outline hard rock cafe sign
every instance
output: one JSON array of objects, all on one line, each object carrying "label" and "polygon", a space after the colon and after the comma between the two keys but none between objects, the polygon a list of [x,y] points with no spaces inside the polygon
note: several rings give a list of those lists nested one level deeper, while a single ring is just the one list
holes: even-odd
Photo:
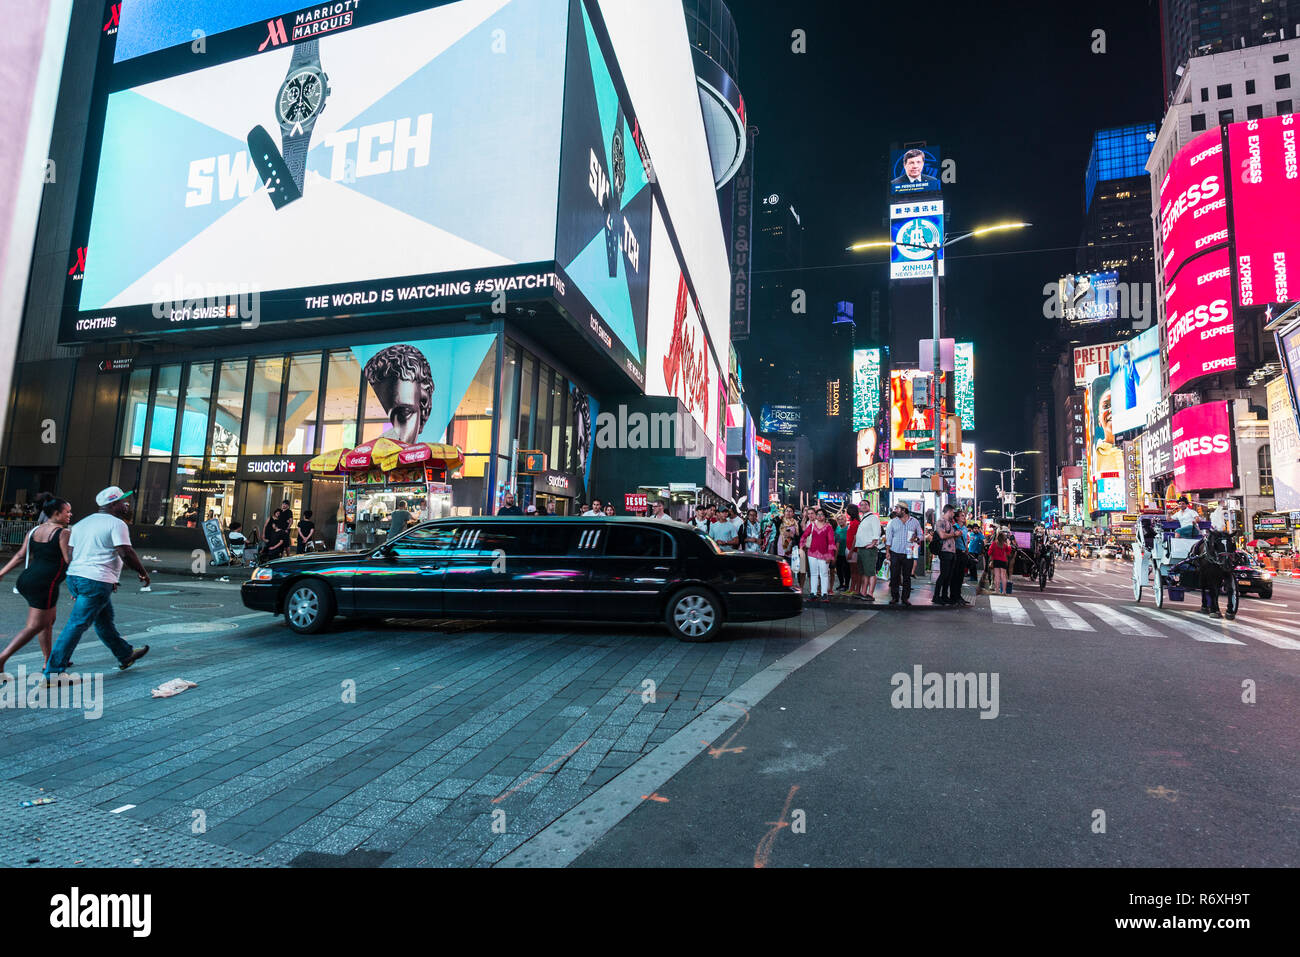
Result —
[{"label": "hard rock cafe sign", "polygon": [[687,324],[686,319],[689,306],[689,292],[684,275],[679,277],[673,331],[668,353],[663,360],[664,380],[669,394],[679,397],[693,415],[703,415],[703,428],[707,433],[710,405],[708,349],[703,330],[698,321]]}]

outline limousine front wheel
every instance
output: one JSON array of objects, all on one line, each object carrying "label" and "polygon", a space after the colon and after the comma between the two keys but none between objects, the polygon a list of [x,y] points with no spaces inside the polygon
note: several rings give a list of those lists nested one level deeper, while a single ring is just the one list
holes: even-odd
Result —
[{"label": "limousine front wheel", "polygon": [[681,640],[689,642],[707,642],[717,636],[723,622],[722,608],[716,596],[702,589],[686,589],[674,595],[669,603],[665,620],[671,632]]},{"label": "limousine front wheel", "polygon": [[322,581],[308,579],[293,583],[285,600],[284,612],[287,625],[295,632],[301,634],[313,634],[322,630],[329,621],[333,614],[329,589]]}]

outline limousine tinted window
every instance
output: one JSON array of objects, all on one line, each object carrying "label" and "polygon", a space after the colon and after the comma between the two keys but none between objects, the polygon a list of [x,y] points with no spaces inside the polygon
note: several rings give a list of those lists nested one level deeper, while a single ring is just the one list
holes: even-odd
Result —
[{"label": "limousine tinted window", "polygon": [[518,524],[482,526],[481,533],[473,543],[474,550],[493,552],[499,550],[508,556],[555,557],[575,554],[581,529],[574,526],[535,521]]},{"label": "limousine tinted window", "polygon": [[652,528],[633,526],[618,526],[610,529],[605,548],[605,555],[625,557],[659,557],[665,554],[671,554],[671,544],[664,533]]},{"label": "limousine tinted window", "polygon": [[425,552],[431,550],[445,551],[453,547],[457,530],[449,526],[424,526],[413,529],[390,545],[390,552],[395,555]]}]

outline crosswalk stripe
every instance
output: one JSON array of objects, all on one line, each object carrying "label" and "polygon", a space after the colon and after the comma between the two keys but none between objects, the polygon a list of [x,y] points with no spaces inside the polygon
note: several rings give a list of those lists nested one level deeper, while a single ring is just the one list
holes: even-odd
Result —
[{"label": "crosswalk stripe", "polygon": [[1204,642],[1234,644],[1241,645],[1245,643],[1226,636],[1198,624],[1194,624],[1178,616],[1154,609],[1143,607],[1136,607],[1135,611],[1162,622],[1196,640]]},{"label": "crosswalk stripe", "polygon": [[[1300,650],[1300,642],[1292,638],[1284,637],[1261,629],[1269,627],[1285,630],[1286,626],[1264,622],[1257,622],[1253,625],[1246,625],[1238,619],[1231,622],[1225,622],[1225,627],[1239,632],[1257,640],[1285,650]],[[1294,627],[1286,630],[1294,631]]]},{"label": "crosswalk stripe", "polygon": [[1062,602],[1053,600],[1043,600],[1039,603],[1043,608],[1049,622],[1054,629],[1061,630],[1084,631],[1094,631],[1093,627],[1087,623],[1084,619],[1068,608]]},{"label": "crosswalk stripe", "polygon": [[1032,625],[1029,615],[1016,598],[1000,595],[989,595],[990,606],[995,619],[1017,625]]},{"label": "crosswalk stripe", "polygon": [[1109,606],[1100,603],[1090,602],[1078,602],[1079,607],[1090,611],[1117,631],[1129,635],[1150,635],[1150,629],[1137,620],[1130,617]]}]

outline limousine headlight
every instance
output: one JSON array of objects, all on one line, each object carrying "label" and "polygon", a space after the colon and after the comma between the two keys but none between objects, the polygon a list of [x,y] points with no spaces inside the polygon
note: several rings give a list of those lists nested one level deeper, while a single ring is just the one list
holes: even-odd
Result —
[{"label": "limousine headlight", "polygon": [[268,567],[259,567],[251,574],[250,581],[258,582],[271,581],[274,572]]}]

